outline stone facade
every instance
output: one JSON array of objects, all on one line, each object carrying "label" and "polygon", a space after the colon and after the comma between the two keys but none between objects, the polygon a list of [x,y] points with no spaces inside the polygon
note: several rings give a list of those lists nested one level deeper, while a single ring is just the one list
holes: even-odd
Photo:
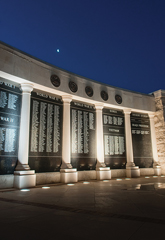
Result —
[{"label": "stone facade", "polygon": [[[45,184],[59,182],[69,183],[91,179],[106,180],[112,177],[136,177],[148,175],[161,175],[160,161],[163,174],[165,174],[165,126],[164,121],[165,91],[160,90],[152,94],[144,94],[114,87],[85,78],[43,62],[5,44],[0,42],[0,86],[1,100],[0,143],[1,147],[0,168],[0,188],[14,187],[19,188],[33,187],[37,184]],[[155,128],[156,126],[157,142],[156,144]],[[12,117],[17,115],[18,119]]]},{"label": "stone facade", "polygon": [[155,116],[154,118],[156,135],[157,145],[158,159],[160,163],[162,171],[162,174],[165,174],[165,91],[163,90],[159,90],[155,92],[154,91],[156,109]]}]

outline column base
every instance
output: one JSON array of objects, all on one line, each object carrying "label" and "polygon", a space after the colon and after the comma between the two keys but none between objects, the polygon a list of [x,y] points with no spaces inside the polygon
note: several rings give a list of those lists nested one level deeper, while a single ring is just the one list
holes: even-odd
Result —
[{"label": "column base", "polygon": [[153,164],[154,174],[155,175],[160,176],[161,174],[161,166],[158,164]]},{"label": "column base", "polygon": [[22,164],[18,163],[15,169],[16,173],[18,171],[29,171],[30,169],[29,165],[27,164]]},{"label": "column base", "polygon": [[71,168],[73,169],[61,169],[60,171],[61,175],[60,179],[62,183],[73,183],[78,182],[78,176],[77,169],[75,168]]},{"label": "column base", "polygon": [[130,167],[126,167],[126,176],[130,178],[133,178],[140,177],[140,170],[138,166],[134,166]]},{"label": "column base", "polygon": [[111,172],[110,167],[100,167],[96,168],[96,176],[97,180],[107,180],[111,179]]},{"label": "column base", "polygon": [[27,171],[14,171],[14,187],[17,188],[21,189],[24,188],[35,187],[36,185],[36,175],[34,170],[31,170]]}]

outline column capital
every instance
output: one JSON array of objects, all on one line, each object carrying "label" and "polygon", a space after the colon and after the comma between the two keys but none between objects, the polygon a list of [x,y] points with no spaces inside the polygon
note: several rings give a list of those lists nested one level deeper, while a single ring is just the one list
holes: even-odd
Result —
[{"label": "column capital", "polygon": [[95,109],[98,110],[102,110],[104,106],[104,104],[102,103],[95,103],[94,106],[95,104]]},{"label": "column capital", "polygon": [[72,100],[72,96],[70,95],[63,95],[62,97],[62,101],[65,103],[70,103]]},{"label": "column capital", "polygon": [[34,85],[33,87],[33,84],[29,83],[22,83],[21,85],[21,89],[23,93],[31,93],[33,89]]},{"label": "column capital", "polygon": [[131,113],[131,109],[130,108],[127,108],[123,109],[124,114],[128,114],[129,116]]},{"label": "column capital", "polygon": [[152,113],[148,113],[148,115],[150,119],[154,118],[155,115],[154,112],[150,112]]}]

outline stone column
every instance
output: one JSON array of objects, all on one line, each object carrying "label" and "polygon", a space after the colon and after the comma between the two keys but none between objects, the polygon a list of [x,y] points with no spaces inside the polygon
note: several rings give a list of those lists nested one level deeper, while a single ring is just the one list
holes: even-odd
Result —
[{"label": "stone column", "polygon": [[71,129],[70,120],[70,103],[72,100],[72,96],[68,95],[64,95],[63,97],[62,95],[63,105],[63,125],[62,144],[62,163],[60,173],[61,171],[61,182],[67,183],[76,182],[78,181],[78,178],[77,169],[72,168],[71,162],[71,158],[70,139],[70,127]]},{"label": "stone column", "polygon": [[130,119],[131,109],[124,109],[125,119],[125,131],[126,147],[126,157],[127,161],[126,166],[126,176],[129,177],[139,177],[140,175],[140,170],[138,166],[135,166],[133,156],[133,151],[132,138],[131,127],[131,123]]},{"label": "stone column", "polygon": [[26,84],[21,84],[22,94],[22,103],[21,110],[20,127],[19,143],[18,154],[18,162],[16,168],[14,172],[14,187],[18,188],[33,187],[36,185],[36,177],[35,172],[34,170],[30,170],[30,168],[28,164],[29,142],[29,134],[30,114],[30,105],[31,91],[33,90],[33,86],[34,85],[25,83]]},{"label": "stone column", "polygon": [[150,123],[151,139],[152,148],[153,158],[153,162],[154,174],[157,175],[161,175],[161,167],[159,162],[158,161],[157,147],[156,138],[155,130],[154,121],[154,113],[149,113]]},{"label": "stone column", "polygon": [[104,149],[103,132],[103,120],[102,122],[103,117],[102,114],[103,104],[99,103],[97,103],[95,104],[96,114],[96,156],[97,160],[96,169],[96,175],[98,180],[102,180],[111,179],[111,174],[110,167],[106,167],[104,160]]}]

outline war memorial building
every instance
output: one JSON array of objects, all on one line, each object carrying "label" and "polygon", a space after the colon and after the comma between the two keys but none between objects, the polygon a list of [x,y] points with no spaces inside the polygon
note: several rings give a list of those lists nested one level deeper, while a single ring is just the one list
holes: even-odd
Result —
[{"label": "war memorial building", "polygon": [[16,188],[32,187],[36,185],[60,182],[67,183],[90,179],[106,180],[115,177],[137,177],[147,175],[158,175],[165,174],[165,132],[164,119],[165,91],[160,90],[148,95],[122,89],[103,84],[77,75],[43,62],[5,44],[0,41],[0,188],[18,187]]}]

